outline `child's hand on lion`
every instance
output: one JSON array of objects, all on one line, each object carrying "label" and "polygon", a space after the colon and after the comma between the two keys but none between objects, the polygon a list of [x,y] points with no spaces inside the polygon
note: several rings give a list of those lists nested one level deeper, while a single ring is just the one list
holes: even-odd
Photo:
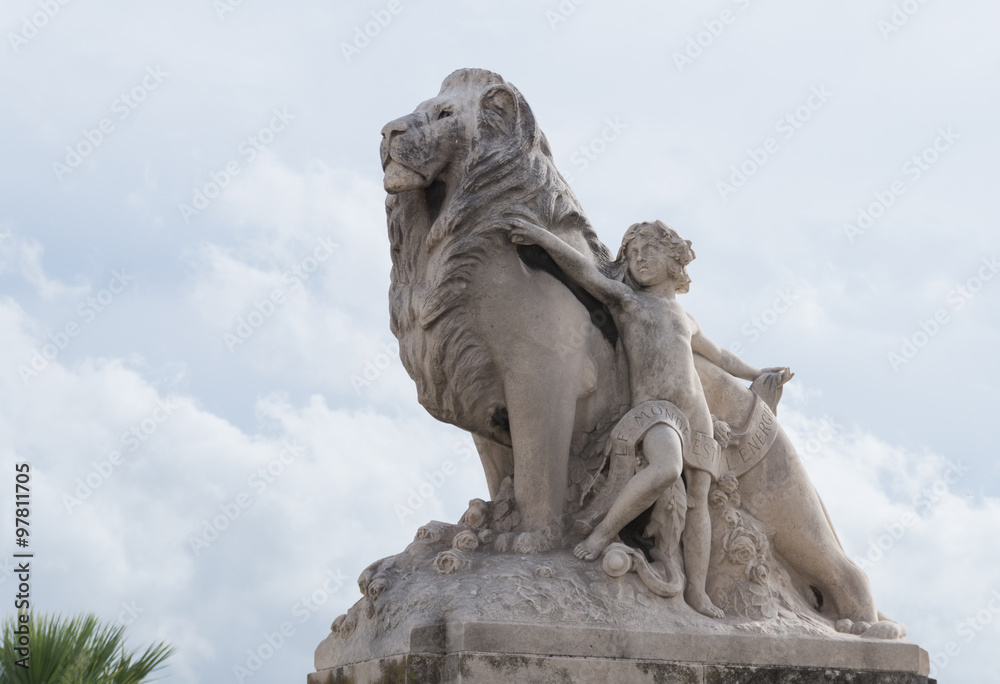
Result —
[{"label": "child's hand on lion", "polygon": [[771,374],[778,375],[777,382],[777,386],[780,387],[788,382],[794,376],[789,367],[771,367],[760,370],[761,375]]},{"label": "child's hand on lion", "polygon": [[508,232],[508,236],[511,242],[515,244],[540,244],[548,234],[545,230],[538,226],[526,221],[514,220],[505,226]]}]

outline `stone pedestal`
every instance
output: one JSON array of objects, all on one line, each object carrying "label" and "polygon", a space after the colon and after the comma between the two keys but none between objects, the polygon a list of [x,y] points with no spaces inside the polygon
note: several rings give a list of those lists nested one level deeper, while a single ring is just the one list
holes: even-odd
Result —
[{"label": "stone pedestal", "polygon": [[319,646],[316,661],[319,671],[308,676],[307,684],[393,684],[398,683],[482,684],[498,682],[656,684],[709,684],[764,683],[801,684],[844,682],[855,684],[928,684],[928,654],[916,645],[898,641],[867,640],[837,641],[823,638],[722,635],[629,632],[593,627],[463,622],[421,626],[411,629],[408,643],[400,652],[349,664],[329,662],[334,653]]},{"label": "stone pedestal", "polygon": [[760,607],[771,615],[754,614],[755,605],[737,606],[722,620],[702,616],[687,605],[682,596],[658,597],[635,572],[610,577],[599,562],[581,562],[567,548],[530,555],[496,551],[497,542],[468,551],[477,538],[463,526],[432,522],[418,530],[417,538],[403,553],[373,563],[359,578],[362,599],[332,623],[331,633],[317,646],[311,684],[519,682],[639,683],[838,682],[893,684],[927,684],[928,653],[906,641],[836,632],[833,613],[807,604],[790,586],[791,578],[776,571],[760,589],[769,593]]}]

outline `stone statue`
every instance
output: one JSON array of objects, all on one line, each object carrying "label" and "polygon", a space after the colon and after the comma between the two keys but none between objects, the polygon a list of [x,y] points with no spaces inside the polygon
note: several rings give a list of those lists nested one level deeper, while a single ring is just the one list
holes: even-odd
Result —
[{"label": "stone statue", "polygon": [[[903,626],[879,614],[867,578],[843,551],[821,502],[775,413],[782,387],[793,376],[787,368],[756,369],[713,343],[675,300],[690,284],[685,267],[694,257],[690,243],[660,221],[629,227],[616,260],[600,241],[554,161],[524,96],[494,72],[464,68],[446,78],[438,95],[383,128],[381,151],[393,268],[389,296],[392,331],[399,341],[402,363],[417,385],[419,401],[433,416],[471,432],[484,466],[491,501],[474,499],[458,524],[428,522],[404,552],[372,564],[358,580],[364,598],[333,624],[332,633],[316,652],[318,670],[364,680],[362,664],[432,652],[445,660],[459,650],[597,657],[604,642],[608,657],[716,662],[674,639],[681,634],[736,639],[752,633],[784,638],[823,637],[840,655],[815,661],[819,667],[850,666],[850,656],[871,667],[870,643],[885,643],[877,669],[927,674],[916,646],[890,643],[906,635]],[[792,656],[739,651],[751,647],[727,642],[725,656],[741,663],[808,665]],[[562,640],[575,629],[591,648],[578,654]],[[655,649],[640,635],[659,634]]]}]

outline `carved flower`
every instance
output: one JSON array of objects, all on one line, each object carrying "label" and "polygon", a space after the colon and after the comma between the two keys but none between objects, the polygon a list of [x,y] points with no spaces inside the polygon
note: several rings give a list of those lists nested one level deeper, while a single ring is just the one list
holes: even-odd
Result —
[{"label": "carved flower", "polygon": [[514,533],[508,532],[504,532],[498,535],[497,534],[494,544],[494,549],[499,552],[504,553],[511,551],[513,547],[516,536]]},{"label": "carved flower", "polygon": [[356,617],[349,613],[340,616],[331,624],[331,631],[338,636],[343,638],[349,636],[356,629]]},{"label": "carved flower", "polygon": [[441,533],[440,529],[427,525],[429,526],[421,526],[417,531],[415,535],[415,540],[426,540],[430,542],[435,543],[441,540]]},{"label": "carved flower", "polygon": [[461,518],[460,523],[467,525],[475,530],[482,529],[488,523],[490,516],[489,504],[481,499],[474,499],[469,502],[469,508]]},{"label": "carved flower", "polygon": [[490,529],[484,529],[479,532],[478,537],[479,544],[483,546],[487,546],[491,545],[494,541],[495,537],[495,533]]},{"label": "carved flower", "polygon": [[730,508],[724,511],[723,516],[724,521],[726,522],[728,527],[735,528],[742,526],[742,518],[739,512],[734,509]]},{"label": "carved flower", "polygon": [[751,582],[761,585],[766,585],[769,577],[769,568],[766,561],[761,561],[750,566],[748,570],[748,576]]},{"label": "carved flower", "polygon": [[441,552],[433,559],[432,566],[437,573],[442,574],[449,574],[466,569],[471,567],[471,561],[462,551],[455,549],[450,549]]},{"label": "carved flower", "polygon": [[729,498],[725,492],[720,489],[713,489],[709,496],[708,503],[713,508],[722,508],[728,502]]},{"label": "carved flower", "polygon": [[719,477],[718,482],[718,487],[728,494],[731,494],[736,491],[738,484],[737,478],[731,474],[727,473]]},{"label": "carved flower", "polygon": [[741,504],[741,494],[737,491],[735,491],[729,495],[729,501],[730,505],[734,508],[739,508]]},{"label": "carved flower", "polygon": [[730,561],[736,564],[745,565],[753,561],[757,554],[757,546],[755,541],[752,537],[742,534],[735,535],[730,539],[727,551],[727,555]]},{"label": "carved flower", "polygon": [[390,583],[384,578],[375,578],[368,586],[366,595],[372,599],[377,599],[384,591],[390,587]]},{"label": "carved flower", "polygon": [[469,530],[464,530],[455,535],[453,542],[453,548],[458,550],[467,552],[475,550],[478,546],[478,539],[476,533]]}]

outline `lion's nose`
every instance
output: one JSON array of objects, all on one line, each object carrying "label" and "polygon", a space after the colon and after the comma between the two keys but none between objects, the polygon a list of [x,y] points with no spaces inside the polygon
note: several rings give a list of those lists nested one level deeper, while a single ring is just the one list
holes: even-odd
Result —
[{"label": "lion's nose", "polygon": [[383,138],[390,139],[396,133],[401,133],[407,131],[407,124],[404,118],[400,118],[390,122],[383,127],[381,131]]}]

